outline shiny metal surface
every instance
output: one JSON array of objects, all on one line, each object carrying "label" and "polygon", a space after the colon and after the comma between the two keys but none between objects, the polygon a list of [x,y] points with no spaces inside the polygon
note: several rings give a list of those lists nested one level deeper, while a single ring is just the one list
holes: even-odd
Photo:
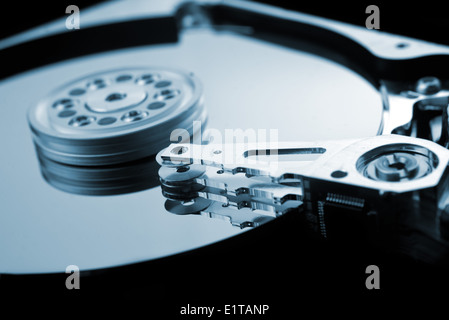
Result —
[{"label": "shiny metal surface", "polygon": [[[297,160],[287,161],[282,161],[276,153],[271,159],[261,161],[248,159],[248,151],[264,151],[255,144],[234,145],[230,149],[226,144],[220,145],[210,144],[206,146],[181,144],[173,144],[161,152],[160,157],[162,164],[172,165],[173,161],[184,161],[194,164],[203,164],[217,168],[232,174],[245,174],[251,177],[261,176],[270,177],[273,183],[283,183],[285,179],[299,180],[303,177],[315,178],[325,181],[335,181],[339,183],[366,188],[380,189],[386,192],[394,192],[401,193],[423,188],[429,188],[438,184],[449,162],[449,152],[441,146],[431,141],[397,135],[382,135],[362,139],[307,142],[278,142],[278,154],[285,150],[297,156]],[[394,152],[399,154],[405,153],[418,155],[425,159],[429,171],[414,178],[406,179],[402,181],[376,180],[368,178],[363,172],[365,167],[372,162],[376,162],[379,158]],[[302,155],[310,152],[320,154],[315,160],[302,160]],[[178,155],[171,152],[172,148],[184,147],[185,152]],[[337,170],[348,174],[337,176],[331,174]],[[212,150],[223,149],[223,154],[216,154]],[[229,150],[233,153],[229,157],[224,153]],[[403,169],[397,167],[397,172]],[[314,150],[325,150],[318,152]]]},{"label": "shiny metal surface", "polygon": [[[26,118],[26,111],[51,92],[65,83],[107,70],[143,66],[187,70],[194,73],[204,85],[205,103],[209,116],[207,128],[224,133],[226,129],[277,129],[279,141],[344,139],[376,135],[381,128],[383,107],[381,95],[371,84],[355,73],[327,60],[311,55],[228,34],[217,34],[204,30],[184,33],[179,44],[142,47],[99,54],[55,64],[8,79],[0,83],[0,95],[2,99],[2,115],[0,125],[3,152],[0,158],[0,199],[2,206],[0,217],[0,273],[30,273],[63,272],[68,265],[75,264],[82,270],[102,268],[162,257],[197,248],[236,235],[242,231],[223,221],[205,219],[201,217],[179,216],[167,213],[164,206],[165,200],[158,186],[135,193],[98,197],[72,194],[52,187],[41,176]],[[169,137],[170,132],[159,132],[163,137]]]},{"label": "shiny metal surface", "polygon": [[194,75],[176,71],[153,68],[124,68],[124,69],[101,72],[71,82],[55,90],[29,110],[28,115],[29,123],[38,152],[48,159],[71,165],[105,165],[126,162],[154,155],[169,142],[169,135],[165,134],[181,127],[192,133],[193,121],[206,122],[206,113],[203,101],[202,85]]},{"label": "shiny metal surface", "polygon": [[[170,199],[175,199],[175,192],[186,197],[183,202],[210,201],[208,206],[192,207],[190,213],[224,218],[239,227],[257,226],[263,218],[268,221],[293,209],[295,214],[308,215],[313,229],[327,239],[329,232],[338,238],[350,237],[358,232],[370,234],[369,241],[389,251],[403,252],[419,260],[435,263],[442,259],[449,250],[445,210],[449,197],[447,179],[449,172],[449,150],[435,143],[427,140],[396,135],[384,135],[363,139],[315,142],[280,143],[276,152],[269,161],[249,159],[248,154],[268,151],[254,144],[236,145],[199,145],[173,144],[160,153],[157,158],[163,166],[168,166],[176,172],[175,165],[204,167],[204,173],[193,178],[186,175],[175,177],[176,173],[162,176],[163,190],[168,186],[167,182],[184,179],[185,188],[173,191]],[[280,161],[277,155],[287,153],[296,156],[296,161]],[[315,151],[319,155],[315,160],[305,160],[301,157]],[[168,210],[184,203],[176,200],[167,200],[171,205]],[[186,192],[188,184],[195,185],[198,192]],[[214,171],[220,172],[219,177],[206,173]],[[184,150],[174,155],[172,149]],[[217,190],[212,190],[209,185],[215,185]],[[251,214],[241,208],[251,209]]]}]

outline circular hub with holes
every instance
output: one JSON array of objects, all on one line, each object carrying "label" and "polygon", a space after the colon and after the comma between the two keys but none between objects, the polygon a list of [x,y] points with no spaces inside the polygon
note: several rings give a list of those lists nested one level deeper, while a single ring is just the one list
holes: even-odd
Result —
[{"label": "circular hub with holes", "polygon": [[194,121],[204,122],[206,118],[201,85],[196,77],[191,74],[170,70],[146,68],[130,68],[94,74],[74,81],[57,89],[29,110],[28,117],[37,151],[39,155],[61,163],[77,165],[105,165],[130,161],[153,155],[170,143],[170,133],[176,129],[186,129],[191,135]]}]

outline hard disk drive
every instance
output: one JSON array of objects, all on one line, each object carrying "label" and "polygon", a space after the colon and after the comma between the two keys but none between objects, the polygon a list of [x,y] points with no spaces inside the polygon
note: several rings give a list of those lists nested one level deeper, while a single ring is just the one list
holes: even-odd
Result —
[{"label": "hard disk drive", "polygon": [[[282,298],[290,285],[312,298],[345,287],[355,293],[376,291],[365,288],[366,268],[376,264],[389,294],[407,286],[410,272],[417,276],[418,285],[444,284],[449,255],[448,165],[449,161],[448,101],[449,95],[447,46],[250,1],[125,1],[101,3],[80,12],[81,22],[79,29],[65,29],[64,19],[0,41],[2,115],[0,119],[2,142],[0,198],[0,285],[5,293],[16,294],[43,291],[60,295],[147,297],[165,302],[218,304],[224,299],[254,304],[294,301],[294,297]],[[69,265],[80,272],[80,290],[66,289]]]}]

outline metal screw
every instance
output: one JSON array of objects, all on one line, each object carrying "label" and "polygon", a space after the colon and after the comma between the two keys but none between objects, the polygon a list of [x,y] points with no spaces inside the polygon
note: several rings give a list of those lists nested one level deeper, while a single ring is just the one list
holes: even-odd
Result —
[{"label": "metal screw", "polygon": [[441,89],[441,83],[439,79],[435,77],[429,76],[428,77],[424,77],[418,80],[415,88],[416,92],[421,93],[419,94],[429,95],[434,94],[440,91]]},{"label": "metal screw", "polygon": [[376,175],[380,180],[387,181],[400,181],[404,179],[412,179],[418,174],[419,170],[419,163],[416,158],[412,154],[401,152],[398,152],[390,154],[381,156],[374,163],[375,171]]}]

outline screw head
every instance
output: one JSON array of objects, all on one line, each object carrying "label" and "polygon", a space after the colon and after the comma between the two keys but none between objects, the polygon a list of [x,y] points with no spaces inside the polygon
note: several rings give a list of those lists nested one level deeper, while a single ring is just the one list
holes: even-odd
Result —
[{"label": "screw head", "polygon": [[418,80],[415,87],[416,92],[421,93],[419,94],[429,95],[434,94],[440,91],[441,89],[441,82],[438,78],[430,76],[426,77],[424,77]]},{"label": "screw head", "polygon": [[384,155],[378,158],[374,163],[375,173],[378,178],[383,181],[400,181],[406,179],[411,179],[415,177],[419,171],[419,164],[417,159],[413,155],[413,154],[401,152],[396,152],[390,154]]}]

